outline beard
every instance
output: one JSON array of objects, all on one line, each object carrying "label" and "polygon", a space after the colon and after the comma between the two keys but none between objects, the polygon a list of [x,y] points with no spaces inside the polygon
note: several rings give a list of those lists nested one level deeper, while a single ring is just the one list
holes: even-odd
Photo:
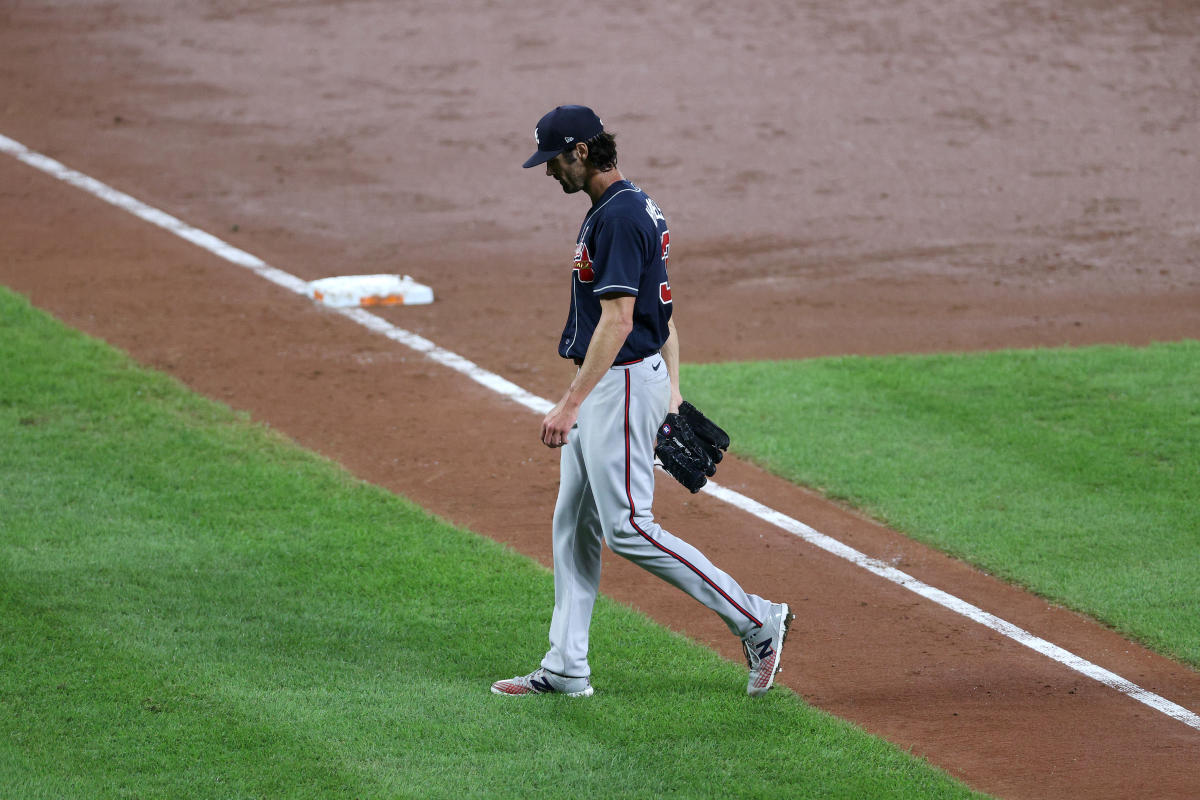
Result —
[{"label": "beard", "polygon": [[[575,171],[572,171],[556,176],[565,193],[569,194],[576,193],[584,188],[586,181],[581,177],[576,184],[574,177],[569,173]],[[579,160],[578,156],[572,151],[567,151],[564,155],[564,160],[567,166],[574,166]]]}]

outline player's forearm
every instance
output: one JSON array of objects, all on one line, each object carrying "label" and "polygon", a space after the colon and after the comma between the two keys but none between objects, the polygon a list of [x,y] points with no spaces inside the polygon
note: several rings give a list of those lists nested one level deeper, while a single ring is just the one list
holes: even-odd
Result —
[{"label": "player's forearm", "polygon": [[679,340],[674,321],[668,321],[669,335],[661,350],[661,354],[666,365],[671,384],[671,396],[669,409],[670,413],[678,413],[679,407],[682,401],[679,373]]},{"label": "player's forearm", "polygon": [[578,407],[613,365],[632,328],[632,315],[617,313],[617,308],[610,312],[606,306],[602,313],[589,345],[584,361],[567,391],[566,398],[571,405]]}]

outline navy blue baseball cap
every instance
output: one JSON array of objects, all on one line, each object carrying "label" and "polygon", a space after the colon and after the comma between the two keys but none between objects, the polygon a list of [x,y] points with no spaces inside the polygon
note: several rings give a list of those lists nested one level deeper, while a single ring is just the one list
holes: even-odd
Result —
[{"label": "navy blue baseball cap", "polygon": [[586,141],[603,132],[603,125],[601,120],[591,108],[578,105],[563,105],[555,108],[540,119],[534,133],[538,148],[534,154],[524,162],[523,167],[528,168],[545,163],[580,141]]}]

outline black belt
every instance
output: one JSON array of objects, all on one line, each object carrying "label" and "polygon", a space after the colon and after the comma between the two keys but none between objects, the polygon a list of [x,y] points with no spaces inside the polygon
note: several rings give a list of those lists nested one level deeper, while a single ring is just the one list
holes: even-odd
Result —
[{"label": "black belt", "polygon": [[[630,366],[642,362],[647,358],[657,354],[656,352],[650,356],[644,357],[622,362],[617,362],[612,365],[614,367],[621,367]],[[576,366],[582,366],[584,359],[576,357],[573,360]]]}]

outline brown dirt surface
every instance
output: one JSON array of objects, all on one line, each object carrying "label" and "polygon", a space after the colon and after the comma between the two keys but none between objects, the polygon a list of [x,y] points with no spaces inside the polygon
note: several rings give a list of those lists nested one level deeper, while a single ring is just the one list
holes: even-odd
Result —
[{"label": "brown dirt surface", "polygon": [[[265,4],[132,0],[0,5],[0,132],[309,280],[334,274],[404,272],[435,287],[435,304],[376,312],[545,397],[556,398],[571,374],[553,350],[564,315],[571,239],[585,207],[535,170],[520,171],[536,120],[554,103],[586,102],[617,132],[623,172],[653,194],[672,222],[672,284],[687,362],[1157,341],[1200,336],[1200,7],[1185,0],[959,3],[948,0],[779,4],[656,3],[562,4],[311,2]],[[61,318],[443,516],[547,563],[557,458],[538,443],[536,416],[412,352],[7,157],[0,158],[0,281]],[[794,601],[799,614],[781,681],[811,702],[923,756],[976,788],[1007,798],[1186,798],[1199,794],[1200,733],[719,502],[659,481],[658,518],[757,593]],[[1193,710],[1200,709],[1200,675],[734,458],[720,481]],[[735,660],[741,653],[721,623],[678,592],[609,557],[602,590]],[[602,691],[604,652],[592,659]]]}]

